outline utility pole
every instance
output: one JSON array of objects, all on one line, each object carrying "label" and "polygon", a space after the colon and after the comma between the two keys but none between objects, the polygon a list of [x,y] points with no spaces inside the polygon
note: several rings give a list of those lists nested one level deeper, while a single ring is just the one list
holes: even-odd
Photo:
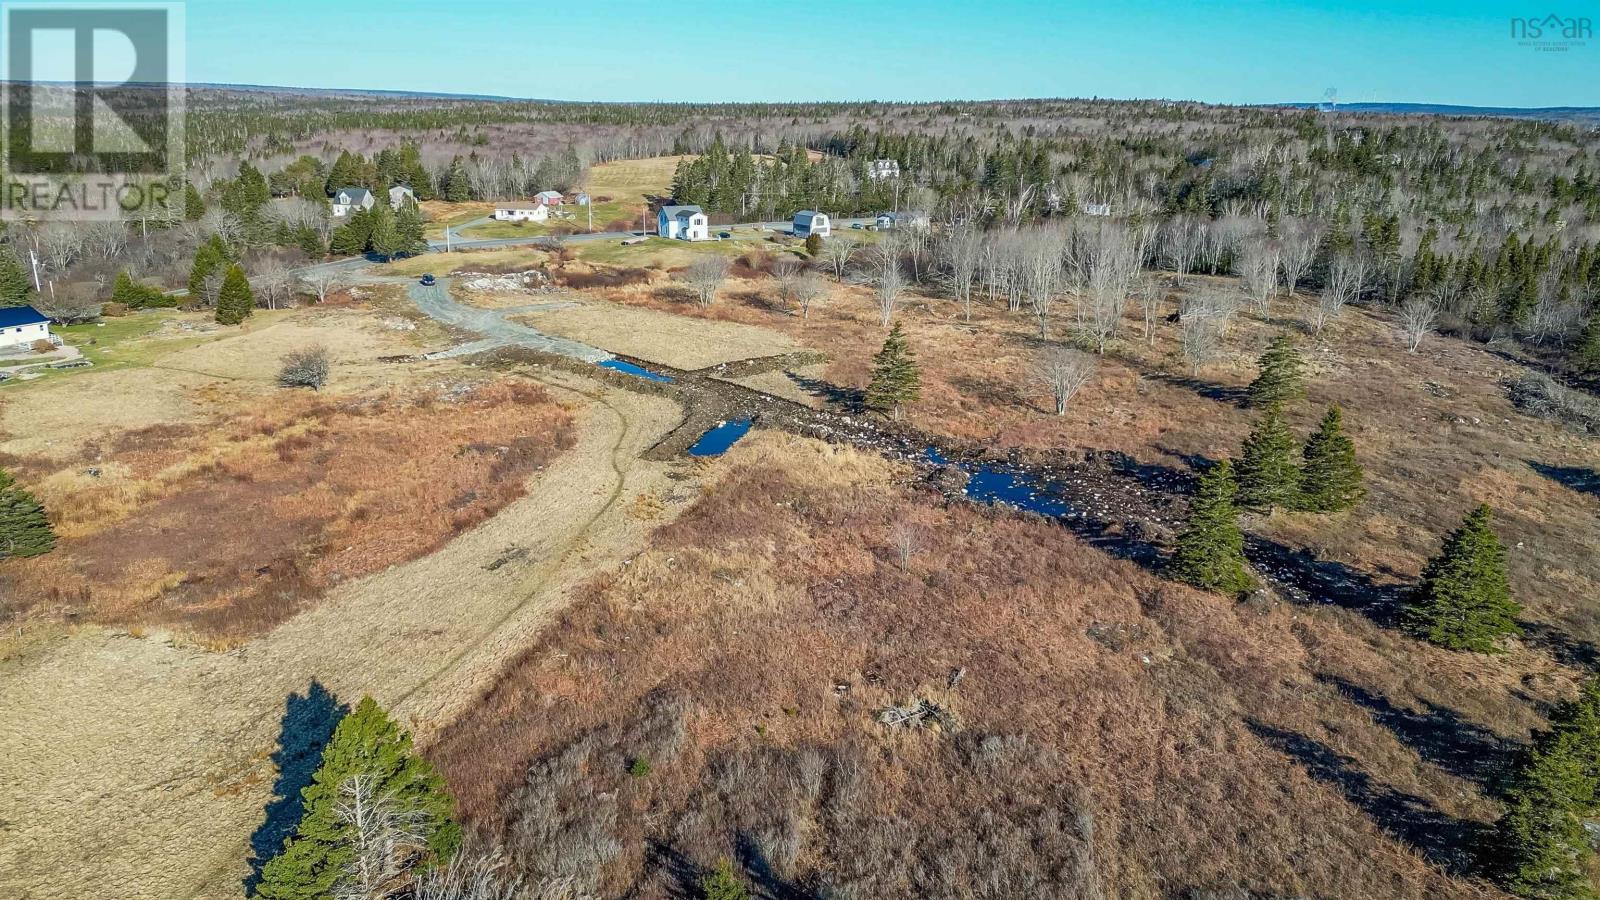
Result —
[{"label": "utility pole", "polygon": [[38,257],[35,250],[30,249],[29,253],[36,293],[42,293],[42,287],[40,282]]}]

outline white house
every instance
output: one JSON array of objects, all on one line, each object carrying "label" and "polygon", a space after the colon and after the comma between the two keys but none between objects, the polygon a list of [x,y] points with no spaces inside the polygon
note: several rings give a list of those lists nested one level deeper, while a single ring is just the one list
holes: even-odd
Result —
[{"label": "white house", "polygon": [[376,202],[370,190],[359,187],[346,187],[338,190],[331,199],[332,209],[332,215],[336,218],[342,218],[352,214],[358,210],[370,210]]},{"label": "white house", "polygon": [[496,207],[492,217],[498,221],[531,222],[539,222],[546,221],[549,216],[549,208],[541,203],[508,203]]},{"label": "white house", "polygon": [[699,205],[671,205],[662,207],[658,214],[658,235],[664,238],[697,241],[707,240],[709,236],[708,219]]},{"label": "white house", "polygon": [[564,197],[561,192],[553,190],[542,191],[535,195],[535,201],[551,206],[563,205]]},{"label": "white house", "polygon": [[880,180],[900,177],[900,169],[897,159],[875,159],[868,164],[867,175],[871,180]]},{"label": "white house", "polygon": [[391,207],[396,210],[401,209],[404,204],[408,202],[416,203],[416,196],[410,187],[400,185],[389,188],[388,194]]},{"label": "white house", "polygon": [[53,341],[49,331],[49,319],[30,306],[8,308],[0,308],[0,349],[22,347],[28,347],[40,340]]},{"label": "white house", "polygon": [[793,220],[793,234],[798,237],[808,237],[814,234],[820,237],[828,237],[831,233],[830,220],[826,214],[810,210],[803,210],[796,213]]}]

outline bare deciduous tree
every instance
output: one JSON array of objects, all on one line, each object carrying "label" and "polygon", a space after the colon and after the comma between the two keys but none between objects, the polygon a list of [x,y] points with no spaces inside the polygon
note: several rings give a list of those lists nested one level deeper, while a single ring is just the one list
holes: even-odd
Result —
[{"label": "bare deciduous tree", "polygon": [[1280,226],[1280,238],[1277,257],[1278,266],[1286,293],[1292,297],[1298,284],[1306,276],[1315,260],[1318,246],[1322,238],[1322,230],[1316,223],[1303,219],[1285,219]]},{"label": "bare deciduous tree", "polygon": [[905,277],[896,254],[889,252],[877,254],[876,266],[877,270],[874,277],[875,293],[879,306],[881,326],[887,327],[892,323],[905,282]]},{"label": "bare deciduous tree", "polygon": [[1136,290],[1142,313],[1144,334],[1147,344],[1153,344],[1154,340],[1156,320],[1160,317],[1160,310],[1165,293],[1165,289],[1158,277],[1147,277],[1138,283]]},{"label": "bare deciduous tree", "polygon": [[842,281],[846,270],[853,257],[857,246],[855,241],[843,236],[832,236],[825,240],[820,254],[822,259],[832,270],[836,281]]},{"label": "bare deciduous tree", "polygon": [[1407,346],[1408,352],[1415,353],[1424,339],[1433,332],[1438,315],[1439,308],[1431,298],[1411,297],[1398,310],[1398,323],[1400,332]]},{"label": "bare deciduous tree", "polygon": [[699,304],[703,306],[710,306],[714,300],[716,292],[728,276],[730,265],[728,258],[717,254],[702,254],[691,263],[685,275],[685,279],[696,292]]},{"label": "bare deciduous tree", "polygon": [[1097,368],[1097,360],[1093,355],[1071,348],[1053,348],[1044,353],[1035,367],[1035,378],[1050,391],[1054,401],[1055,415],[1063,415],[1072,398],[1091,380]]},{"label": "bare deciduous tree", "polygon": [[291,279],[291,273],[282,260],[275,257],[269,257],[258,265],[253,280],[258,298],[265,299],[268,309],[276,309],[282,295],[286,293]]},{"label": "bare deciduous tree", "polygon": [[1342,254],[1330,263],[1327,282],[1318,299],[1317,308],[1312,312],[1312,333],[1320,335],[1327,324],[1337,317],[1345,306],[1359,298],[1366,286],[1367,272],[1365,263],[1357,257]]},{"label": "bare deciduous tree", "polygon": [[377,778],[369,775],[352,775],[339,785],[340,797],[334,808],[334,816],[348,828],[350,854],[345,861],[333,891],[334,900],[388,900],[401,895],[414,880],[427,849],[423,816],[377,790]]},{"label": "bare deciduous tree", "polygon": [[1181,321],[1180,329],[1180,347],[1192,375],[1198,375],[1203,368],[1217,357],[1221,341],[1215,321],[1203,318],[1188,318]]},{"label": "bare deciduous tree", "polygon": [[804,269],[800,260],[786,256],[774,261],[771,270],[778,287],[778,295],[783,306],[786,310],[794,300],[794,287]]},{"label": "bare deciduous tree", "polygon": [[800,307],[803,319],[809,319],[809,311],[814,302],[823,297],[827,292],[827,287],[822,278],[817,273],[807,271],[798,277],[791,288],[792,295]]},{"label": "bare deciduous tree", "polygon": [[1159,247],[1160,259],[1176,276],[1179,284],[1183,284],[1199,256],[1204,239],[1204,233],[1199,222],[1191,216],[1177,216],[1167,221],[1162,227],[1159,234]]},{"label": "bare deciduous tree", "polygon": [[345,284],[344,276],[340,271],[324,269],[312,269],[302,273],[300,279],[307,292],[315,296],[319,303],[325,302],[329,294]]},{"label": "bare deciduous tree", "polygon": [[894,525],[889,536],[891,547],[895,554],[900,568],[903,572],[907,567],[911,558],[921,551],[924,538],[922,527],[910,522],[899,522]]},{"label": "bare deciduous tree", "polygon": [[317,391],[326,383],[330,368],[330,358],[327,349],[321,346],[313,346],[304,349],[293,351],[282,357],[278,381],[282,387],[308,387]]},{"label": "bare deciduous tree", "polygon": [[1242,243],[1236,265],[1242,288],[1263,315],[1269,310],[1271,299],[1277,284],[1279,261],[1278,249],[1262,235]]},{"label": "bare deciduous tree", "polygon": [[982,239],[978,232],[969,227],[954,228],[947,234],[943,246],[946,265],[949,269],[952,288],[956,300],[962,305],[964,320],[971,322],[974,294],[973,289],[979,269],[982,255]]}]

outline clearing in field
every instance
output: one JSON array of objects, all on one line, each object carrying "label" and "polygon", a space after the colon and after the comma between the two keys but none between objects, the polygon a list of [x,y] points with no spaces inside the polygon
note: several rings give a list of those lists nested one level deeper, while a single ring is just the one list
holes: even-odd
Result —
[{"label": "clearing in field", "polygon": [[661,311],[619,305],[592,299],[582,299],[577,306],[522,314],[515,319],[548,334],[569,338],[614,352],[683,369],[697,369],[735,360],[786,353],[799,348],[794,339],[780,332],[756,326],[692,319]]}]

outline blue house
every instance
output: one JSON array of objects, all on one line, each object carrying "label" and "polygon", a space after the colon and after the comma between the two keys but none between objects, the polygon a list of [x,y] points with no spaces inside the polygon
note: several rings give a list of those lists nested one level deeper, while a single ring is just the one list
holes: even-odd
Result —
[{"label": "blue house", "polygon": [[49,319],[31,306],[0,308],[0,349],[15,347],[28,347],[40,340],[53,341],[49,331]]}]

